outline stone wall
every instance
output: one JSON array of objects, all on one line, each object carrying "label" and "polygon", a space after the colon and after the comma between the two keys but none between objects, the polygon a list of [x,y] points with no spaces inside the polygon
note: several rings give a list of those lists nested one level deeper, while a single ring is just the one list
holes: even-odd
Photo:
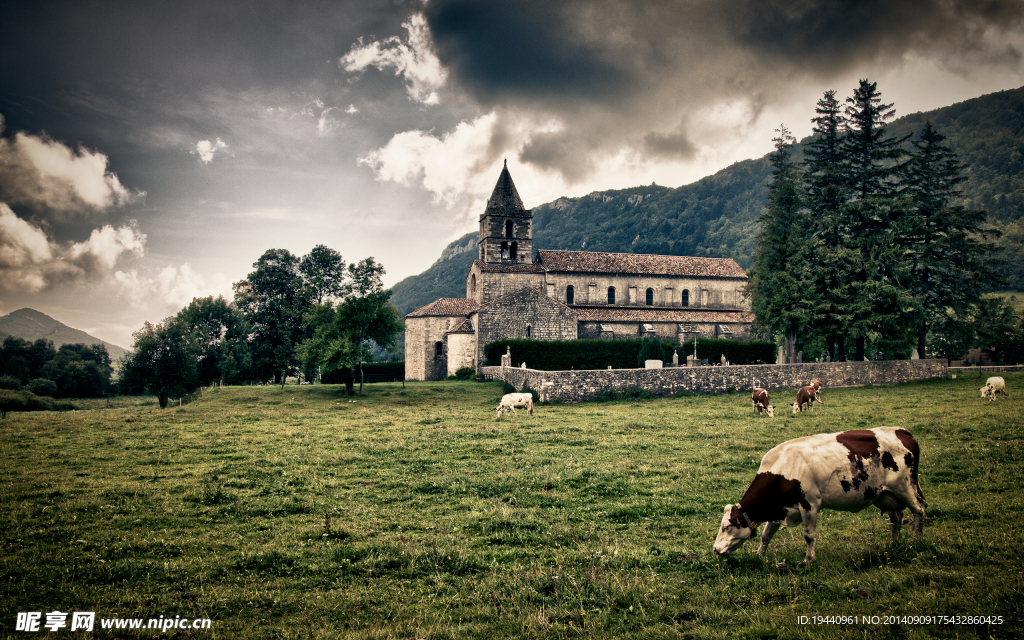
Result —
[{"label": "stone wall", "polygon": [[[657,396],[671,396],[683,391],[694,393],[724,392],[731,387],[740,392],[749,392],[755,387],[791,390],[805,385],[815,379],[821,380],[826,389],[870,384],[887,385],[947,376],[946,360],[907,360],[899,361],[792,364],[788,365],[750,365],[719,367],[561,371],[553,372],[496,367],[484,367],[481,372],[486,379],[502,379],[521,389],[524,384],[538,392],[542,401],[580,402],[594,399],[603,392],[639,388],[648,390]],[[772,398],[775,405],[788,404],[791,398],[785,393],[786,398]]]},{"label": "stone wall", "polygon": [[[746,284],[746,280],[728,278],[688,278],[684,277],[641,274],[632,275],[557,273],[547,273],[545,281],[549,288],[548,295],[562,302],[566,301],[566,288],[571,284],[574,288],[574,305],[595,304],[604,305],[608,303],[608,288],[615,286],[616,305],[646,306],[646,289],[653,289],[655,307],[706,309],[741,309],[749,311],[751,302],[743,296],[743,288]],[[690,294],[687,307],[682,306],[682,293],[685,289]]]},{"label": "stone wall", "polygon": [[[445,334],[457,324],[465,321],[464,317],[427,316],[427,317],[406,318],[405,347],[406,380],[443,380],[448,374],[446,338]],[[438,356],[436,350],[436,342],[442,342],[442,354]]]},{"label": "stone wall", "polygon": [[571,340],[577,338],[577,316],[573,310],[533,289],[524,288],[474,312],[477,329],[477,363],[482,365],[486,360],[483,350],[486,345],[497,340],[513,338],[527,338],[541,340]]},{"label": "stone wall", "polygon": [[455,375],[458,369],[465,367],[475,368],[475,363],[474,358],[476,343],[474,334],[470,333],[450,333],[447,337],[447,375]]}]

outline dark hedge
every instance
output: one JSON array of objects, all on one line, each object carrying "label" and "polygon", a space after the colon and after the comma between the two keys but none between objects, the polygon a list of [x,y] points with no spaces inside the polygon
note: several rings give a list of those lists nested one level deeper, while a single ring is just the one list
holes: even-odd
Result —
[{"label": "dark hedge", "polygon": [[[544,341],[520,339],[494,341],[484,347],[487,366],[499,366],[507,347],[511,347],[512,365],[518,367],[525,361],[530,369],[553,371],[574,369],[579,370],[606,369],[610,364],[614,369],[636,368],[643,341],[639,339],[611,340],[594,339],[590,340]],[[718,363],[723,353],[732,364],[774,363],[775,347],[772,343],[705,339],[698,341],[698,357]],[[680,363],[685,364],[686,356],[694,353],[692,340],[682,346],[668,340],[661,340],[662,360],[667,363],[671,363],[673,351],[678,350]]]}]

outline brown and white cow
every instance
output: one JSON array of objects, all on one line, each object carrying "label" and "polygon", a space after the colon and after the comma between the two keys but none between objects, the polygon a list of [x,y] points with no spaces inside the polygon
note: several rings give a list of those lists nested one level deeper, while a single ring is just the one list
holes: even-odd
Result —
[{"label": "brown and white cow", "polygon": [[756,534],[758,523],[766,523],[757,554],[763,554],[779,526],[795,526],[802,521],[807,548],[805,562],[815,562],[815,541],[817,517],[822,508],[856,512],[872,504],[888,514],[892,527],[893,543],[898,540],[904,506],[913,512],[915,537],[922,533],[926,504],[918,482],[920,448],[910,432],[902,428],[882,427],[869,430],[857,430],[803,437],[782,443],[765,454],[757,474],[739,504],[727,505],[714,546],[715,554],[728,555]]},{"label": "brown and white cow", "polygon": [[815,391],[815,401],[823,405],[825,404],[822,399],[821,393],[823,388],[823,383],[819,379],[815,379],[807,385],[813,387]]},{"label": "brown and white cow", "polygon": [[768,391],[762,388],[755,388],[752,393],[752,403],[754,411],[759,415],[764,411],[770,417],[774,417],[774,407],[770,403],[770,397]]},{"label": "brown and white cow", "polygon": [[802,411],[806,408],[813,410],[813,405],[816,400],[816,395],[814,387],[810,386],[806,386],[799,389],[797,393],[797,401],[793,405],[793,414],[796,414]]}]

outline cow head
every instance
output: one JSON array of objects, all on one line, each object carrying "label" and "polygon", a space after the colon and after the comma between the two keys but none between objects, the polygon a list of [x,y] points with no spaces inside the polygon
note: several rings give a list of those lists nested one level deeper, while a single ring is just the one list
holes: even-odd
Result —
[{"label": "cow head", "polygon": [[728,555],[737,549],[747,540],[753,537],[756,533],[756,524],[751,522],[739,505],[725,505],[724,513],[720,528],[713,547],[715,553],[719,555]]},{"label": "cow head", "polygon": [[993,389],[987,383],[986,385],[980,388],[981,398],[984,398],[988,396],[988,394],[993,392]]},{"label": "cow head", "polygon": [[800,412],[800,404],[801,403],[797,402],[792,405],[793,412],[792,410],[792,414],[796,414]]},{"label": "cow head", "polygon": [[768,416],[773,418],[774,416],[774,406],[772,405],[768,405],[765,410]]},{"label": "cow head", "polygon": [[507,406],[502,404],[499,404],[496,409],[496,418],[500,418],[503,413],[503,412],[508,411],[511,409]]}]

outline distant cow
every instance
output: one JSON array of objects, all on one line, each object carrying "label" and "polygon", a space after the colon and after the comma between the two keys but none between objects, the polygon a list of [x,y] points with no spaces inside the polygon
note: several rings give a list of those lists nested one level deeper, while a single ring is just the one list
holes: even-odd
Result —
[{"label": "distant cow", "polygon": [[505,412],[510,411],[516,416],[515,407],[526,408],[529,415],[532,415],[533,405],[533,397],[531,393],[511,393],[503,396],[496,410],[498,418]]},{"label": "distant cow", "polygon": [[774,417],[774,407],[770,404],[770,400],[768,391],[762,388],[754,388],[752,395],[752,403],[754,411],[759,415],[764,411],[770,417]]},{"label": "distant cow", "polygon": [[888,514],[892,528],[892,541],[897,542],[902,522],[902,510],[906,507],[914,513],[914,537],[922,534],[926,504],[918,482],[919,446],[908,430],[900,428],[882,427],[869,430],[857,430],[803,437],[780,444],[765,454],[755,478],[738,504],[726,506],[714,547],[715,554],[728,555],[754,536],[758,523],[766,523],[757,554],[763,554],[779,526],[795,526],[802,521],[807,548],[805,562],[815,562],[816,519],[822,508],[856,512],[872,504]]},{"label": "distant cow", "polygon": [[994,401],[997,393],[1002,393],[1005,397],[1009,397],[1005,389],[1005,380],[1001,377],[991,377],[987,380],[986,385],[980,388],[981,397],[984,398],[991,395],[990,402]]},{"label": "distant cow", "polygon": [[821,404],[825,404],[822,399],[821,394],[823,387],[823,383],[818,379],[814,379],[808,386],[815,388],[815,401]]},{"label": "distant cow", "polygon": [[796,414],[802,411],[806,408],[813,410],[813,405],[816,400],[816,395],[814,387],[810,386],[805,386],[798,390],[796,403],[793,404],[793,414]]}]

